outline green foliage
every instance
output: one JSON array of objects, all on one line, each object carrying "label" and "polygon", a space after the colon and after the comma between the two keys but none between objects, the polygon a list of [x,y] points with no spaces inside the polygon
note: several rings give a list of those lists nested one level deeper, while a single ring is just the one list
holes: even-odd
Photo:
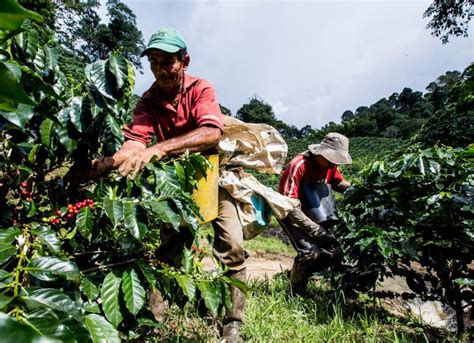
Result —
[{"label": "green foliage", "polygon": [[426,10],[423,16],[431,19],[426,27],[432,31],[432,35],[440,38],[443,44],[448,42],[450,36],[461,36],[468,37],[468,25],[472,15],[472,2],[469,0],[451,1],[439,0],[434,0]]},{"label": "green foliage", "polygon": [[0,317],[0,332],[1,338],[17,336],[33,342],[39,336],[48,340],[72,341],[76,340],[100,342],[145,337],[154,326],[139,327],[139,322],[155,322],[145,305],[146,291],[159,288],[170,301],[181,305],[188,302],[217,316],[227,304],[228,284],[234,282],[224,276],[224,270],[217,270],[212,275],[205,273],[195,253],[186,250],[183,266],[174,268],[157,262],[153,254],[160,245],[159,228],[166,225],[178,230],[183,226],[189,226],[194,234],[199,235],[199,209],[190,196],[196,187],[196,170],[205,176],[209,163],[199,154],[185,155],[175,160],[166,160],[149,164],[141,175],[132,182],[114,173],[98,183],[81,186],[75,182],[65,183],[62,175],[71,166],[80,170],[86,168],[91,158],[105,154],[112,154],[120,147],[123,140],[121,128],[131,109],[129,99],[132,94],[134,78],[132,63],[118,53],[87,66],[83,79],[68,81],[56,63],[56,51],[47,44],[54,39],[45,31],[39,33],[25,22],[18,31],[4,31],[0,49],[2,54],[1,67],[8,77],[0,78],[1,99],[0,124],[0,310],[9,315]]},{"label": "green foliage", "polygon": [[5,30],[16,30],[20,28],[22,23],[26,19],[33,19],[41,23],[43,20],[42,16],[32,11],[27,10],[21,6],[14,0],[3,0],[0,6],[0,29]]},{"label": "green foliage", "polygon": [[355,138],[350,138],[349,151],[353,161],[350,165],[339,166],[343,174],[347,179],[352,180],[358,177],[358,173],[360,172],[373,162],[385,158],[403,147],[405,142],[403,140],[395,138],[373,137],[353,137]]},{"label": "green foliage", "polygon": [[[472,204],[472,196],[474,188],[474,150],[471,146],[465,149],[439,148],[419,150],[406,154],[395,160],[374,162],[364,170],[362,181],[346,192],[344,215],[345,220],[348,225],[343,240],[348,256],[348,260],[358,272],[354,280],[353,269],[344,276],[348,287],[366,290],[373,286],[378,279],[395,274],[405,276],[411,289],[425,298],[438,300],[449,303],[456,309],[458,316],[458,329],[462,331],[462,301],[468,301],[472,296],[472,290],[454,281],[469,278],[472,273],[470,265],[474,251],[474,208]],[[411,268],[414,261],[420,264],[422,268]]]},{"label": "green foliage", "polygon": [[[255,95],[248,104],[245,104],[237,111],[236,118],[249,123],[264,123],[272,126],[279,131],[282,136],[286,139],[300,137],[301,135],[299,130],[295,126],[287,124],[280,120],[277,120],[275,115],[271,106],[260,99]],[[306,127],[306,131],[308,130]]]},{"label": "green foliage", "polygon": [[[455,78],[448,74],[440,81],[444,83],[448,89],[446,92],[446,101],[436,113],[437,119],[429,122],[420,131],[417,136],[413,137],[412,142],[427,147],[437,144],[441,144],[456,147],[464,147],[470,144],[474,141],[474,64],[470,64],[460,77]],[[434,88],[433,94],[438,89]]]}]

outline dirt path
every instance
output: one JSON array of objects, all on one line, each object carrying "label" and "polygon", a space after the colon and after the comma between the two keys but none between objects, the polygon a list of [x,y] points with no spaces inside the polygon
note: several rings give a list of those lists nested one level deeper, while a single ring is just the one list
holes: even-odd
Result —
[{"label": "dirt path", "polygon": [[[285,270],[289,270],[293,263],[293,257],[283,254],[268,254],[256,253],[252,252],[250,256],[247,260],[247,278],[251,280],[258,279],[270,279],[276,274]],[[214,266],[213,262],[211,258],[206,258],[203,260],[204,268],[207,270],[211,270]]]}]

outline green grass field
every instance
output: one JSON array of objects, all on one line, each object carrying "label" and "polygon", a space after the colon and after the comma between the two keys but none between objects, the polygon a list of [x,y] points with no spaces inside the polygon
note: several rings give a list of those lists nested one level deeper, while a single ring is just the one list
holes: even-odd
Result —
[{"label": "green grass field", "polygon": [[[291,291],[287,273],[279,273],[271,280],[250,281],[246,302],[245,323],[242,329],[246,342],[409,342],[456,341],[454,336],[446,334],[442,335],[437,331],[429,330],[418,322],[401,319],[392,315],[378,307],[374,308],[372,301],[350,300],[343,297],[342,293],[321,282],[310,284],[307,297],[294,296]],[[190,309],[181,310],[172,306],[166,328],[159,330],[160,334],[156,339],[157,342],[218,342],[220,322],[209,317],[201,319]],[[245,246],[252,254],[263,255],[280,254],[295,256],[294,249],[276,238],[259,236],[252,240],[245,242]]]}]

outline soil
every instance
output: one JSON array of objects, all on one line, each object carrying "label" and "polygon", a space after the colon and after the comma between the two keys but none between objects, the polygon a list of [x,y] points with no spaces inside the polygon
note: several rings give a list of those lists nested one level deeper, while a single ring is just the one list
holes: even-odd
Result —
[{"label": "soil", "polygon": [[[262,279],[271,279],[274,275],[283,271],[291,269],[293,262],[293,257],[283,254],[276,254],[256,253],[252,252],[247,260],[247,277],[249,280]],[[206,257],[203,261],[204,267],[207,270],[211,270],[215,267],[211,258]]]}]

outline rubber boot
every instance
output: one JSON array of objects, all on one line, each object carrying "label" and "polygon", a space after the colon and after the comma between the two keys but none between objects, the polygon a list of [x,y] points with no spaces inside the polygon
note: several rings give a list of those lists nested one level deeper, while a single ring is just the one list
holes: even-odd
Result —
[{"label": "rubber boot", "polygon": [[[226,310],[226,315],[224,319],[223,326],[223,331],[222,335],[221,342],[231,343],[242,342],[244,341],[240,334],[240,330],[243,322],[245,303],[245,296],[243,292],[238,288],[232,285],[230,285],[231,298],[232,302],[232,310]],[[230,272],[227,276],[235,278],[241,281],[246,281],[246,267],[236,272]]]},{"label": "rubber boot", "polygon": [[292,268],[290,272],[290,281],[293,294],[302,296],[305,295],[308,282],[311,274],[307,272],[306,268],[304,268],[299,262],[295,261]]}]

